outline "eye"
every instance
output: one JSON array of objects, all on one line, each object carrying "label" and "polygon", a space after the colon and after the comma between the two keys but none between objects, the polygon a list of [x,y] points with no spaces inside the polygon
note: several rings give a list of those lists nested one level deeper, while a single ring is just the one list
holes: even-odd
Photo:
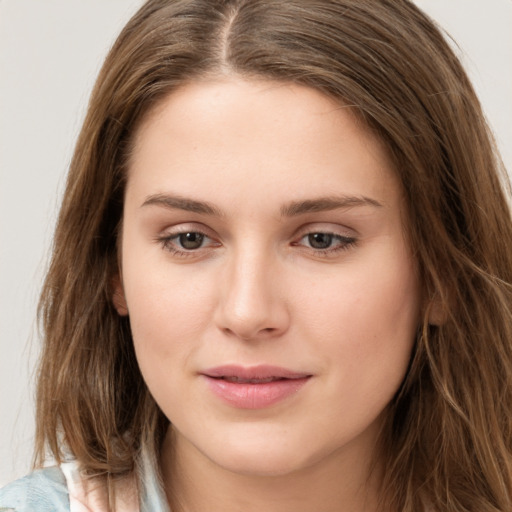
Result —
[{"label": "eye", "polygon": [[203,253],[203,251],[220,245],[203,232],[190,230],[183,230],[172,233],[168,233],[156,239],[166,251],[168,251],[174,255],[183,257],[195,255],[200,252]]},{"label": "eye", "polygon": [[188,232],[179,234],[175,238],[176,240],[182,248],[188,250],[192,250],[199,249],[202,245],[205,239],[205,235],[201,233],[197,232]]},{"label": "eye", "polygon": [[342,235],[335,233],[317,231],[319,232],[311,232],[304,235],[293,245],[300,246],[313,250],[316,254],[329,255],[337,252],[341,250],[346,250],[356,244],[356,238]]},{"label": "eye", "polygon": [[332,244],[334,239],[334,235],[329,233],[312,233],[307,235],[307,239],[308,243],[312,248],[317,249],[325,249],[330,248]]}]

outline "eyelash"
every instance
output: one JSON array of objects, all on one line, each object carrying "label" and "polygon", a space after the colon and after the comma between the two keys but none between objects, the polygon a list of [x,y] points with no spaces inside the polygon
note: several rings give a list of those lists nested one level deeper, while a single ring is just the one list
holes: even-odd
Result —
[{"label": "eyelash", "polygon": [[[297,242],[290,244],[295,247],[301,247],[305,250],[312,251],[316,256],[325,257],[333,256],[340,252],[348,250],[357,244],[357,239],[354,237],[350,237],[327,231],[310,231],[301,236]],[[195,256],[200,249],[209,249],[220,246],[220,243],[215,242],[208,247],[203,247],[203,243],[205,239],[213,240],[207,234],[199,230],[186,230],[159,237],[155,240],[162,245],[163,249],[170,252],[172,255],[184,258]],[[338,245],[322,249],[318,249],[313,247],[300,244],[301,241],[315,235],[326,235],[332,238],[332,242],[338,241]],[[201,242],[201,246],[195,249],[178,248],[175,242],[179,240],[180,237],[189,234],[200,235],[203,239]]]}]

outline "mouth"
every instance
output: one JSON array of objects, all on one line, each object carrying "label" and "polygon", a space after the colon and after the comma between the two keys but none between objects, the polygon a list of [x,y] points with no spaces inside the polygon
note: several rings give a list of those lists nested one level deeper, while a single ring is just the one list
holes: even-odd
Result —
[{"label": "mouth", "polygon": [[263,384],[277,381],[282,380],[286,380],[286,378],[280,377],[256,378],[249,379],[233,376],[227,376],[223,377],[211,377],[216,378],[224,380],[230,382],[240,384]]},{"label": "mouth", "polygon": [[288,369],[274,366],[263,365],[252,367],[245,367],[229,365],[209,369],[201,373],[202,377],[206,380],[209,389],[225,403],[233,407],[241,409],[262,409],[281,402],[295,394],[310,380],[312,374],[292,371]]},{"label": "mouth", "polygon": [[206,370],[202,373],[208,377],[237,382],[245,382],[254,383],[271,382],[276,380],[280,380],[289,379],[287,380],[299,379],[312,376],[309,373],[299,372],[276,366],[266,365],[261,365],[249,367],[245,367],[236,365],[225,365]]}]

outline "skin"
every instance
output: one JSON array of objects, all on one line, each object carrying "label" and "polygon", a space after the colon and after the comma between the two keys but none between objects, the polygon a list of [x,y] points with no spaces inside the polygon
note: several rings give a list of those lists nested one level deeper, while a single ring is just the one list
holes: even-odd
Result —
[{"label": "skin", "polygon": [[[416,268],[405,236],[401,188],[380,142],[354,117],[353,113],[315,90],[296,85],[228,77],[189,84],[168,96],[147,118],[138,131],[129,168],[123,218],[121,273],[114,300],[119,314],[129,314],[140,369],[154,398],[172,423],[161,458],[164,482],[173,510],[208,511],[371,511],[377,508],[379,476],[378,437],[388,405],[405,377],[418,323],[420,293]],[[226,364],[249,366],[268,363],[313,376],[298,392],[270,407],[253,410],[239,409],[224,402],[212,393],[200,374],[204,369]],[[197,248],[184,249],[182,233],[202,233],[204,237]],[[320,249],[312,233],[324,233]],[[212,207],[201,210],[191,200]]]}]

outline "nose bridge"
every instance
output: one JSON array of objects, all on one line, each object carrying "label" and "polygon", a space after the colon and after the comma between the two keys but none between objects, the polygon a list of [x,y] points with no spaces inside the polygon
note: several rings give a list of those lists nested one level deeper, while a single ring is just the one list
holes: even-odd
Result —
[{"label": "nose bridge", "polygon": [[286,305],[282,295],[279,277],[277,256],[270,250],[266,249],[259,244],[248,242],[233,250],[226,266],[218,308],[218,324],[221,329],[243,339],[253,339],[264,336],[268,337],[282,332],[287,328],[288,318]]}]

